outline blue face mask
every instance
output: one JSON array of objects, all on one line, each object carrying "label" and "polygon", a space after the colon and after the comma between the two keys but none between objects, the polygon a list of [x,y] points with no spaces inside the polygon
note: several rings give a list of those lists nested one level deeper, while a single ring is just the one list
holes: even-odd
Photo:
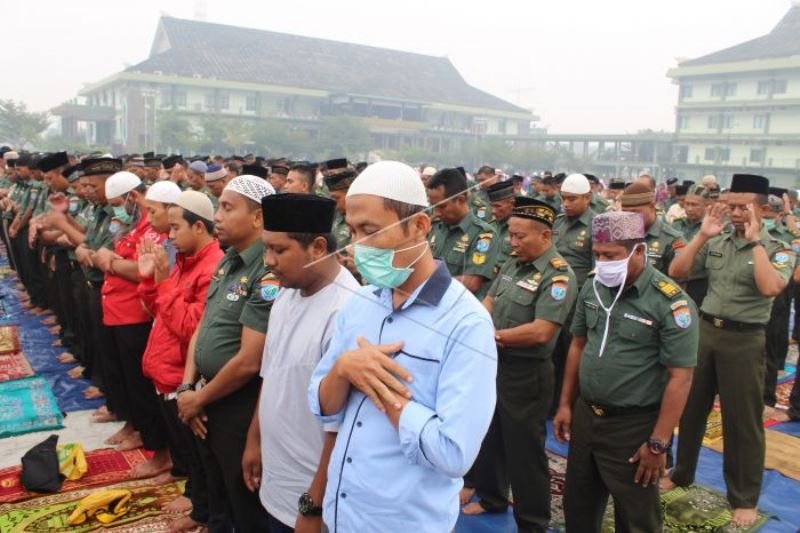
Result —
[{"label": "blue face mask", "polygon": [[393,289],[403,284],[409,277],[413,271],[413,266],[423,257],[425,250],[405,268],[398,268],[393,266],[395,253],[409,250],[421,246],[426,246],[428,242],[424,241],[409,247],[398,250],[378,248],[358,244],[354,244],[354,262],[358,271],[367,283],[383,289]]},{"label": "blue face mask", "polygon": [[127,194],[123,206],[112,206],[113,213],[113,217],[123,224],[126,225],[130,224],[133,218],[133,215],[127,211],[126,207],[128,198]]},{"label": "blue face mask", "polygon": [[764,227],[767,231],[773,230],[774,229],[776,224],[774,219],[763,219],[763,223]]}]

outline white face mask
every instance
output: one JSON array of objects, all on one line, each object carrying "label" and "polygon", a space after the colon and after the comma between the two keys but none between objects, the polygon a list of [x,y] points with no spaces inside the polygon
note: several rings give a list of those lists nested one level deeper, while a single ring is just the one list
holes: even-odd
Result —
[{"label": "white face mask", "polygon": [[[628,263],[638,247],[638,244],[626,258],[620,260],[604,261],[598,261],[596,264],[596,271],[593,280],[593,290],[600,306],[606,313],[605,326],[598,357],[602,357],[606,344],[610,322],[611,311],[624,290],[624,285],[627,277],[628,269]],[[619,287],[615,296],[610,305],[606,307],[601,298],[597,290],[597,281],[608,288]],[[647,260],[645,247],[645,262]]]}]

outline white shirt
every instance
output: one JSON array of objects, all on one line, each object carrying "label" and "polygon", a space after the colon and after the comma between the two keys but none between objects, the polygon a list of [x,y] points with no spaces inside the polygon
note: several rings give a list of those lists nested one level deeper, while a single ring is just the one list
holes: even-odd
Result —
[{"label": "white shirt", "polygon": [[347,269],[340,267],[339,273],[334,281],[313,295],[304,298],[298,289],[281,289],[272,307],[260,373],[263,379],[262,392],[259,404],[259,417],[261,437],[262,477],[259,494],[262,504],[269,513],[289,527],[294,527],[298,509],[298,499],[309,488],[318,466],[324,440],[324,430],[335,431],[337,424],[323,425],[312,414],[305,399],[311,376],[327,348],[334,330],[338,310],[360,286]]}]

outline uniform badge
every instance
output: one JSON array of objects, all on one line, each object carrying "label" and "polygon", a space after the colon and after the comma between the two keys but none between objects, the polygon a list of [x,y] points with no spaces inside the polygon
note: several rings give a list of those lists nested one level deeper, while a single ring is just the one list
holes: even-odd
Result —
[{"label": "uniform badge", "polygon": [[246,276],[244,276],[240,278],[240,283],[241,285],[245,285],[249,282],[249,278]]},{"label": "uniform badge", "polygon": [[464,243],[467,243],[469,240],[469,235],[465,234],[461,237],[460,241]]},{"label": "uniform badge", "polygon": [[224,269],[222,268],[220,268],[217,273],[218,276],[223,276],[224,274]]},{"label": "uniform badge", "polygon": [[551,285],[551,289],[550,294],[554,301],[562,301],[566,297],[567,293],[567,286],[565,283],[558,281],[560,282],[555,282]]},{"label": "uniform badge", "polygon": [[476,250],[479,252],[484,253],[488,251],[490,247],[491,243],[491,239],[489,238],[484,238],[486,237],[479,239],[476,244]]},{"label": "uniform badge", "polygon": [[792,251],[790,250],[783,250],[778,252],[774,255],[772,263],[774,267],[780,269],[784,268],[788,266],[790,262]]},{"label": "uniform badge", "polygon": [[430,242],[431,246],[432,245],[435,243],[436,239],[436,235],[434,233],[431,237]]},{"label": "uniform badge", "polygon": [[270,280],[262,280],[260,288],[260,295],[262,299],[267,302],[271,302],[275,300],[280,292],[280,288],[277,280],[272,279]]},{"label": "uniform badge", "polygon": [[793,240],[792,243],[792,248],[795,253],[800,253],[800,240]]},{"label": "uniform badge", "polygon": [[486,259],[486,255],[482,253],[476,253],[478,252],[472,254],[472,262],[476,265],[481,265],[485,263]]},{"label": "uniform badge", "polygon": [[673,311],[673,316],[675,323],[679,328],[683,329],[687,329],[692,324],[691,314],[690,310],[688,306],[683,306],[678,308]]},{"label": "uniform badge", "polygon": [[229,293],[226,295],[226,299],[232,302],[236,302],[237,301],[241,298],[240,297],[238,294],[233,293]]},{"label": "uniform badge", "polygon": [[680,292],[680,289],[674,284],[666,280],[660,280],[656,283],[658,288],[667,298],[672,298]]},{"label": "uniform badge", "polygon": [[484,219],[486,216],[486,208],[484,207],[480,207],[476,212],[476,216],[481,219]]}]

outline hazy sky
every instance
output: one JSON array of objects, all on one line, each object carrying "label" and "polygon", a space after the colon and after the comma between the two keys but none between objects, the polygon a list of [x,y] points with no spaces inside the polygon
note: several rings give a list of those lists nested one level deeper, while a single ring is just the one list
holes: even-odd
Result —
[{"label": "hazy sky", "polygon": [[336,0],[299,0],[259,2],[252,0],[96,0],[67,2],[29,0],[3,3],[1,38],[5,71],[0,87],[0,97],[24,100],[31,109],[44,110],[74,96],[83,83],[96,81],[147,58],[160,14],[192,19],[203,11],[205,20],[449,57],[470,84],[535,111],[551,132],[631,132],[645,128],[673,130],[677,89],[664,74],[680,58],[696,57],[767,33],[791,6],[790,0],[493,0],[482,2],[459,0]]}]

